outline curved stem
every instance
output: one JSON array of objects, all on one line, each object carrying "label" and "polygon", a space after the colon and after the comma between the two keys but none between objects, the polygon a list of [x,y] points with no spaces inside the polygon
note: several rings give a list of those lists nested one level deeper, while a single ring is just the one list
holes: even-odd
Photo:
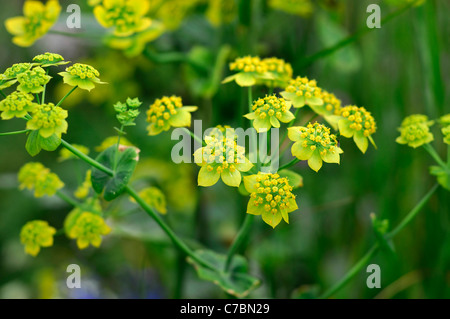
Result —
[{"label": "curved stem", "polygon": [[181,128],[186,132],[191,135],[191,137],[197,141],[199,143],[204,146],[206,146],[206,144],[201,138],[197,136],[191,131],[185,127]]},{"label": "curved stem", "polygon": [[[329,298],[346,285],[352,278],[356,276],[363,267],[367,265],[371,258],[375,256],[379,249],[378,244],[374,244],[369,250],[346,274],[341,280],[321,295],[319,298]],[[430,190],[416,205],[405,217],[395,229],[385,235],[386,240],[392,239],[396,235],[410,223],[418,213],[425,205],[437,189],[439,185],[435,184]]]},{"label": "curved stem", "polygon": [[227,258],[225,265],[225,271],[228,271],[231,264],[234,256],[237,252],[242,246],[246,239],[251,229],[254,219],[254,215],[248,214],[247,213],[244,221],[237,235],[230,248],[228,253]]},{"label": "curved stem", "polygon": [[61,199],[68,203],[70,205],[76,207],[80,207],[81,205],[77,202],[71,198],[69,196],[58,190],[57,189],[56,194],[60,199]]},{"label": "curved stem", "polygon": [[32,130],[26,129],[26,130],[16,131],[10,132],[0,133],[0,136],[17,135],[15,134],[18,134],[26,133]]},{"label": "curved stem", "polygon": [[286,164],[280,167],[279,170],[280,171],[284,169],[286,169],[294,165],[300,161],[298,158],[294,158],[293,160]]},{"label": "curved stem", "polygon": [[424,144],[423,146],[424,148],[442,168],[447,171],[450,171],[446,164],[445,164],[436,151],[430,144]]},{"label": "curved stem", "polygon": [[[46,88],[47,84],[44,85],[44,91],[43,89],[42,95],[41,104],[45,104],[45,102]],[[47,68],[46,73],[47,76],[49,72],[49,68],[47,66],[46,70]]]},{"label": "curved stem", "polygon": [[77,88],[79,87],[77,86],[74,87],[59,101],[56,106],[60,106],[65,99]]}]

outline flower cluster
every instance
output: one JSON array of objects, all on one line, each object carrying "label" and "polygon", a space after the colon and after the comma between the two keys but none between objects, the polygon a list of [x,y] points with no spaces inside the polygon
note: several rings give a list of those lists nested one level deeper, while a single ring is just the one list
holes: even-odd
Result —
[{"label": "flower cluster", "polygon": [[20,183],[20,189],[26,188],[31,190],[34,189],[34,197],[41,197],[45,195],[49,196],[53,196],[56,192],[64,186],[64,184],[57,175],[53,173],[47,168],[40,163],[35,162],[31,162],[24,165],[20,170],[18,175],[18,179]]},{"label": "flower cluster", "polygon": [[32,64],[30,63],[17,63],[12,66],[6,70],[3,74],[0,74],[0,90],[6,89],[7,88],[13,85],[17,82],[17,75],[18,75],[32,68]]},{"label": "flower cluster", "polygon": [[50,81],[51,77],[47,75],[44,69],[40,67],[35,67],[25,71],[17,75],[17,79],[19,83],[17,89],[25,93],[40,93],[44,90],[44,86]]},{"label": "flower cluster", "polygon": [[77,63],[67,68],[66,68],[65,72],[61,72],[59,73],[63,78],[64,83],[68,84],[75,87],[76,86],[82,89],[89,91],[95,88],[95,84],[106,84],[103,82],[101,82],[99,78],[100,74],[96,69],[91,66],[86,64]]},{"label": "flower cluster", "polygon": [[363,107],[351,106],[347,106],[339,109],[339,114],[342,118],[338,122],[339,131],[342,136],[349,138],[353,137],[356,144],[363,154],[365,153],[368,147],[368,140],[375,146],[374,142],[371,135],[376,132],[376,124],[374,119],[370,112],[369,112]]},{"label": "flower cluster", "polygon": [[0,111],[2,111],[1,117],[3,120],[7,120],[13,118],[13,117],[22,118],[28,114],[29,112],[33,112],[37,105],[38,104],[33,103],[33,95],[16,91],[9,95],[3,100],[0,103]]},{"label": "flower cluster", "polygon": [[323,116],[323,118],[334,128],[332,129],[338,130],[338,125],[339,115],[341,107],[341,101],[332,93],[322,90],[321,97],[324,103],[321,105],[310,105],[311,109],[316,113]]},{"label": "flower cluster", "polygon": [[13,17],[6,20],[5,24],[7,31],[13,35],[13,43],[19,46],[26,47],[33,45],[34,42],[46,34],[58,19],[61,9],[58,0],[49,0],[45,5],[39,1],[28,0],[24,2],[23,10],[24,16]]},{"label": "flower cluster", "polygon": [[101,244],[102,240],[102,236],[110,233],[111,229],[106,223],[104,219],[100,216],[91,212],[75,209],[67,216],[64,225],[67,236],[72,239],[76,239],[78,248],[80,249],[84,249],[91,245],[98,248]]},{"label": "flower cluster", "polygon": [[306,127],[292,127],[288,129],[288,136],[294,143],[291,149],[293,155],[300,160],[308,160],[309,167],[317,172],[322,166],[322,162],[340,164],[340,154],[344,152],[339,146],[335,135],[330,133],[330,129],[323,125],[316,122],[313,124],[309,123]]},{"label": "flower cluster", "polygon": [[263,222],[265,222],[274,228],[284,219],[286,223],[289,223],[289,213],[298,209],[295,199],[295,195],[292,194],[292,188],[287,177],[282,177],[278,174],[264,174],[260,172],[257,174],[244,177],[244,184],[246,189],[250,194],[250,199],[247,208],[247,214],[262,215]]},{"label": "flower cluster", "polygon": [[145,17],[150,7],[150,3],[149,0],[107,0],[98,5],[94,9],[94,14],[98,22],[105,28],[114,28],[114,35],[125,37],[144,30],[150,26],[151,22],[150,18]]},{"label": "flower cluster", "polygon": [[117,114],[116,116],[121,125],[126,126],[134,126],[135,124],[134,122],[137,117],[140,113],[138,109],[142,102],[140,102],[138,98],[133,98],[135,99],[127,98],[126,103],[118,102],[114,105],[114,108]]},{"label": "flower cluster", "polygon": [[47,221],[36,220],[26,223],[22,228],[20,234],[20,238],[21,242],[25,247],[25,253],[29,254],[35,257],[40,251],[41,247],[49,247],[53,245],[53,237],[56,232],[56,229],[48,225]]},{"label": "flower cluster", "polygon": [[60,55],[59,54],[46,52],[46,53],[38,55],[33,58],[33,62],[34,62],[40,66],[43,67],[57,66],[66,64],[70,63],[68,61],[64,61],[64,58]]},{"label": "flower cluster", "polygon": [[269,87],[276,87],[285,88],[290,80],[292,79],[293,72],[292,65],[279,58],[272,57],[270,58],[266,58],[262,60],[262,63],[266,65],[268,72],[274,80],[261,80],[262,83]]},{"label": "flower cluster", "polygon": [[244,57],[237,58],[234,62],[230,63],[230,71],[236,71],[237,73],[226,78],[221,83],[227,83],[232,81],[236,81],[239,86],[246,87],[255,85],[258,81],[267,80],[272,80],[273,78],[272,74],[268,72],[268,67],[266,63],[263,63],[259,57],[246,56]]},{"label": "flower cluster", "polygon": [[322,94],[321,89],[317,85],[316,80],[310,80],[306,77],[301,77],[299,76],[294,79],[289,80],[288,84],[283,92],[280,93],[286,100],[291,101],[295,108],[300,108],[305,105],[314,106],[319,105],[323,105]]},{"label": "flower cluster", "polygon": [[150,135],[156,135],[162,132],[170,129],[170,127],[187,127],[191,125],[191,116],[190,112],[193,112],[197,110],[197,106],[183,106],[181,97],[173,96],[169,97],[165,96],[160,99],[156,99],[147,112],[147,122],[151,124],[147,128]]},{"label": "flower cluster", "polygon": [[403,120],[399,129],[400,133],[400,137],[397,137],[396,142],[400,144],[406,144],[411,147],[416,148],[425,144],[430,143],[434,139],[433,135],[428,128],[433,124],[433,121],[429,121],[427,115],[418,114],[414,114],[407,117]]},{"label": "flower cluster", "polygon": [[67,111],[60,107],[56,106],[52,103],[38,105],[34,108],[33,113],[33,117],[27,123],[27,129],[34,130],[38,130],[40,135],[46,139],[54,134],[59,138],[61,138],[62,133],[66,133],[68,126],[66,119],[68,115]]},{"label": "flower cluster", "polygon": [[233,136],[220,134],[220,130],[215,130],[213,133],[205,138],[206,146],[196,150],[194,154],[195,163],[201,167],[198,177],[198,185],[206,187],[214,185],[221,178],[226,185],[234,187],[239,187],[241,180],[241,172],[246,172],[254,166],[245,156],[245,148],[236,144],[236,135]]},{"label": "flower cluster", "polygon": [[269,130],[272,126],[276,128],[280,128],[280,122],[287,123],[295,119],[295,117],[289,110],[291,106],[291,102],[286,102],[283,98],[279,98],[274,95],[270,95],[259,99],[253,103],[252,108],[253,112],[248,114],[244,115],[248,120],[253,120],[253,125],[257,132],[264,132]]}]

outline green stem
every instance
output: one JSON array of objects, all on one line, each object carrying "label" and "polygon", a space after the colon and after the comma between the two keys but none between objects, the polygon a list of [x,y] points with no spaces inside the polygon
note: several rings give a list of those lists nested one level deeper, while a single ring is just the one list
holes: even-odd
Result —
[{"label": "green stem", "polygon": [[231,264],[234,256],[242,246],[246,239],[251,229],[254,219],[254,215],[248,214],[246,214],[246,216],[241,228],[238,233],[229,250],[225,266],[225,271],[228,271]]},{"label": "green stem", "polygon": [[[42,93],[42,99],[41,104],[45,104],[45,99],[46,89],[46,85],[48,84],[45,84],[44,87],[44,89]],[[46,73],[47,76],[49,72],[49,68],[47,68]]]},{"label": "green stem", "polygon": [[77,88],[79,87],[77,86],[74,87],[59,101],[56,106],[60,106],[65,99]]},{"label": "green stem", "polygon": [[[375,255],[378,252],[379,248],[378,244],[374,244],[369,250],[345,275],[341,280],[325,292],[318,298],[322,299],[329,298],[341,289],[363,269]],[[431,189],[419,202],[405,217],[396,228],[384,236],[387,240],[391,239],[410,223],[418,213],[425,205],[439,186],[436,183]]]},{"label": "green stem", "polygon": [[450,171],[450,170],[447,166],[447,164],[443,162],[439,155],[431,145],[432,144],[424,144],[423,146],[425,149],[433,158],[437,163],[439,165],[445,170],[448,171]]},{"label": "green stem", "polygon": [[202,139],[197,136],[191,131],[185,127],[183,128],[181,128],[185,131],[189,134],[190,134],[193,139],[194,139],[199,143],[204,146],[206,146],[206,144]]},{"label": "green stem", "polygon": [[[252,111],[253,100],[252,93],[252,88],[250,85],[248,88],[248,103],[249,113],[253,112]],[[243,113],[242,115],[244,115]]]},{"label": "green stem", "polygon": [[136,200],[136,201],[141,207],[163,230],[169,237],[177,248],[184,253],[190,257],[196,262],[208,268],[215,270],[215,267],[209,263],[198,257],[185,243],[179,239],[169,226],[157,215],[154,212],[150,207],[130,186],[126,186],[125,190],[130,196]]},{"label": "green stem", "polygon": [[[376,28],[369,28],[365,25],[360,28],[357,32],[343,40],[328,48],[326,48],[304,59],[303,66],[307,66],[311,64],[318,59],[326,56],[330,55],[355,41],[364,35],[378,29]],[[414,4],[420,0],[410,3],[404,7],[397,10],[388,15],[381,20],[381,25],[384,25],[391,20],[406,11],[414,5]]]},{"label": "green stem", "polygon": [[40,99],[38,94],[35,94],[38,104],[41,104]]},{"label": "green stem", "polygon": [[16,131],[10,132],[0,133],[0,136],[17,135],[15,134],[18,134],[26,133],[32,130],[26,129],[26,130]]},{"label": "green stem", "polygon": [[284,169],[286,169],[294,165],[300,161],[298,158],[294,158],[293,160],[282,166],[278,169],[280,171]]},{"label": "green stem", "polygon": [[80,207],[80,204],[78,203],[67,195],[62,192],[58,190],[57,192],[56,190],[56,195],[60,198],[66,202],[70,205],[74,207]]}]

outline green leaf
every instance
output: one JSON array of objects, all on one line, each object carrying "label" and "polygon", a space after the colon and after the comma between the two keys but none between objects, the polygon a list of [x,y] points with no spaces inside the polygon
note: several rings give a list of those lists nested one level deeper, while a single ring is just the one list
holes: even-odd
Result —
[{"label": "green leaf", "polygon": [[445,188],[445,189],[450,191],[450,174],[448,170],[447,171],[442,168],[443,167],[437,166],[432,166],[428,169],[430,169],[430,174],[436,176],[437,178],[438,183]]},{"label": "green leaf", "polygon": [[[105,200],[110,201],[118,197],[124,190],[128,183],[137,163],[137,155],[134,148],[127,148],[117,156],[117,163],[116,168],[112,177],[97,169],[93,168],[91,179],[93,188],[98,194],[103,193]],[[96,160],[108,168],[113,169],[113,165],[116,155],[116,145],[113,145],[100,154],[99,155]]]},{"label": "green leaf", "polygon": [[40,136],[39,135],[39,139],[41,148],[47,151],[54,151],[59,147],[61,143],[61,139],[55,134],[54,134],[47,138]]},{"label": "green leaf", "polygon": [[295,189],[299,187],[303,187],[303,177],[299,174],[295,172],[290,170],[285,169],[278,172],[278,174],[282,177],[284,177],[288,179],[289,183],[289,185],[293,187]]},{"label": "green leaf", "polygon": [[231,264],[228,272],[224,272],[227,257],[225,255],[221,255],[209,250],[197,250],[195,253],[198,257],[206,261],[216,268],[214,270],[204,267],[193,260],[192,258],[188,257],[187,261],[194,266],[199,277],[204,280],[212,282],[218,286],[227,293],[236,297],[241,298],[245,297],[260,284],[259,280],[247,274],[248,270],[247,262],[243,256],[235,255]]},{"label": "green leaf", "polygon": [[35,130],[36,131],[32,131],[28,136],[27,141],[25,147],[28,153],[33,157],[40,153],[40,152],[42,148],[40,142],[40,138],[39,131]]}]

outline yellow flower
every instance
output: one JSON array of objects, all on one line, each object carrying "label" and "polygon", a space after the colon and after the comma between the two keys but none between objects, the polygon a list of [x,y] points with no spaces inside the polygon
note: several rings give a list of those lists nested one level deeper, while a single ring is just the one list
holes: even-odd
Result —
[{"label": "yellow flower", "polygon": [[270,0],[268,5],[273,8],[287,13],[301,16],[306,17],[310,16],[313,11],[313,6],[311,0]]},{"label": "yellow flower", "polygon": [[225,0],[208,0],[208,8],[206,12],[206,16],[213,26],[219,26],[224,24],[227,24],[233,21],[237,15],[237,7],[235,1]]},{"label": "yellow flower", "polygon": [[68,84],[72,86],[77,86],[82,89],[89,91],[95,88],[95,84],[106,84],[105,82],[101,82],[99,78],[99,73],[96,69],[91,66],[86,64],[77,63],[67,68],[66,68],[65,72],[61,72],[57,74],[62,75],[64,83]]},{"label": "yellow flower", "polygon": [[286,223],[289,223],[289,218],[288,214],[298,209],[294,194],[291,193],[293,188],[289,183],[288,178],[282,177],[278,174],[264,174],[260,172],[257,174],[244,177],[244,185],[246,189],[250,194],[250,199],[247,206],[247,213],[249,214],[262,216],[263,221],[274,228],[284,219]]},{"label": "yellow flower", "polygon": [[13,17],[6,20],[5,24],[7,31],[13,35],[13,43],[19,46],[26,47],[33,45],[35,41],[44,36],[57,20],[60,14],[61,8],[57,0],[50,0],[44,5],[41,1],[28,0],[24,2],[23,10],[24,16]]},{"label": "yellow flower", "polygon": [[316,113],[320,115],[332,126],[334,130],[338,130],[338,122],[340,118],[339,115],[341,107],[341,101],[332,93],[322,90],[321,95],[321,99],[325,102],[321,105],[310,105],[311,109]]},{"label": "yellow flower", "polygon": [[165,30],[164,25],[160,22],[152,20],[150,26],[146,29],[142,31],[138,32],[126,37],[113,35],[108,36],[105,38],[106,44],[112,48],[119,50],[123,50],[127,56],[132,57],[140,55],[144,50],[147,44],[161,36]]},{"label": "yellow flower", "polygon": [[445,127],[444,127],[441,129],[442,133],[444,136],[444,141],[445,143],[450,145],[450,125],[449,125]]},{"label": "yellow flower", "polygon": [[23,226],[20,235],[21,242],[25,247],[25,253],[29,254],[34,257],[37,256],[40,251],[41,247],[49,247],[53,245],[53,237],[56,232],[56,229],[48,225],[47,221],[35,220],[27,223]]},{"label": "yellow flower", "polygon": [[222,81],[222,83],[227,83],[235,80],[237,84],[242,87],[247,87],[255,85],[258,81],[265,80],[270,80],[274,79],[272,74],[268,72],[268,66],[264,63],[263,63],[259,57],[245,56],[247,57],[243,57],[237,58],[234,62],[230,63],[230,70],[238,72],[236,74],[229,76]]},{"label": "yellow flower", "polygon": [[272,57],[270,58],[266,58],[262,60],[262,63],[266,64],[268,72],[270,73],[274,80],[263,80],[262,83],[269,87],[277,87],[284,88],[288,85],[288,81],[292,79],[293,72],[291,64],[288,63],[281,59],[276,58]]},{"label": "yellow flower", "polygon": [[98,248],[101,244],[102,240],[102,236],[110,233],[111,229],[105,222],[103,218],[100,216],[91,212],[83,211],[79,209],[75,209],[67,216],[64,225],[67,236],[72,239],[76,239],[78,248],[80,249],[84,249],[91,245]]},{"label": "yellow flower", "polygon": [[229,132],[220,134],[220,127],[205,138],[206,146],[198,149],[194,153],[194,157],[195,163],[201,167],[198,177],[198,185],[206,187],[214,185],[221,178],[226,185],[234,187],[239,187],[241,180],[241,172],[246,172],[254,166],[245,156],[245,148],[236,144],[236,135],[233,135]]},{"label": "yellow flower", "polygon": [[441,119],[437,120],[439,121],[440,125],[445,127],[446,126],[450,125],[450,113],[448,114],[447,114],[439,118]]},{"label": "yellow flower", "polygon": [[9,68],[2,74],[0,74],[0,90],[6,89],[7,88],[13,85],[17,82],[17,76],[22,73],[32,68],[33,65],[30,63],[17,63],[19,64],[15,64]]},{"label": "yellow flower", "polygon": [[339,114],[342,118],[338,122],[339,131],[342,136],[349,138],[353,137],[356,144],[363,154],[365,153],[368,147],[368,140],[376,147],[375,143],[371,135],[376,132],[376,124],[374,119],[370,112],[369,112],[363,107],[351,106],[347,106],[340,109]]},{"label": "yellow flower", "polygon": [[[167,207],[166,198],[164,194],[159,188],[155,187],[149,187],[142,190],[138,193],[139,195],[149,206],[157,211],[162,214],[166,214],[167,212]],[[134,198],[130,197],[131,202],[135,202]]]},{"label": "yellow flower", "polygon": [[47,75],[44,69],[38,66],[31,69],[25,71],[17,75],[17,80],[19,83],[17,90],[26,93],[40,93],[44,90],[44,86],[49,82],[52,77]]},{"label": "yellow flower", "polygon": [[77,189],[74,193],[74,196],[79,199],[83,199],[87,197],[91,188],[92,184],[91,183],[91,170],[88,170],[86,173],[85,179],[83,182]]},{"label": "yellow flower", "polygon": [[405,126],[400,127],[399,130],[401,134],[396,140],[397,143],[402,144],[406,144],[411,147],[416,148],[425,144],[430,143],[434,139],[433,135],[429,130],[429,126],[424,122],[417,122],[419,123],[412,124]]},{"label": "yellow flower", "polygon": [[[102,145],[97,146],[95,149],[96,152],[102,152],[112,146],[118,143],[118,136],[110,136],[112,137],[108,137],[100,144]],[[129,140],[124,137],[121,137],[120,142],[121,145],[126,146],[130,146],[134,147],[134,146]]]},{"label": "yellow flower", "polygon": [[322,162],[340,164],[340,154],[344,152],[339,146],[335,135],[330,133],[330,129],[323,125],[316,122],[313,124],[309,123],[306,127],[294,127],[288,128],[288,136],[294,143],[291,149],[293,156],[294,156],[301,160],[308,160],[309,167],[317,172],[322,166]]},{"label": "yellow flower", "polygon": [[27,129],[34,130],[38,130],[40,135],[46,139],[54,134],[60,139],[62,134],[67,132],[68,124],[65,119],[66,119],[68,115],[67,111],[59,107],[54,105],[52,102],[48,104],[44,104],[38,105],[34,108],[32,118],[27,123]]},{"label": "yellow flower", "polygon": [[288,123],[295,119],[294,115],[289,111],[291,104],[290,102],[286,102],[283,98],[278,98],[274,95],[259,98],[259,99],[253,103],[252,109],[254,112],[244,115],[248,119],[253,121],[253,125],[258,133],[268,131],[272,126],[276,128],[280,128],[280,121],[284,123]]},{"label": "yellow flower", "polygon": [[136,32],[142,31],[148,28],[151,24],[151,19],[145,16],[150,8],[150,4],[149,0],[103,0],[102,4],[97,5],[94,9],[94,14],[98,22],[105,28],[114,28],[114,35],[119,36],[129,36]]},{"label": "yellow flower", "polygon": [[323,105],[323,101],[321,97],[322,93],[315,80],[310,80],[306,77],[302,77],[298,76],[297,78],[289,80],[288,84],[284,91],[280,93],[286,100],[291,101],[295,108],[300,108],[304,106],[304,105],[315,106]]},{"label": "yellow flower", "polygon": [[32,102],[34,97],[30,94],[19,92],[16,91],[7,96],[4,100],[0,101],[0,111],[2,111],[1,116],[2,120],[7,120],[13,118],[13,117],[22,118],[30,112],[33,112],[38,105]]},{"label": "yellow flower", "polygon": [[64,187],[64,183],[61,181],[57,175],[53,173],[47,168],[40,163],[35,162],[31,162],[24,165],[20,170],[18,175],[18,179],[20,183],[19,189],[22,189],[26,188],[30,190],[35,189],[34,196],[37,197],[41,197],[45,195],[49,196],[53,196],[58,190]]},{"label": "yellow flower", "polygon": [[33,58],[33,61],[38,65],[42,67],[57,66],[66,64],[70,63],[68,61],[64,61],[64,58],[60,55],[59,54],[46,52],[46,53],[38,55]]},{"label": "yellow flower", "polygon": [[147,122],[151,124],[147,128],[150,135],[156,135],[162,132],[170,129],[170,127],[189,127],[191,124],[191,116],[190,112],[193,112],[197,110],[197,106],[183,106],[181,97],[172,96],[170,97],[165,96],[160,99],[156,99],[147,112]]}]

